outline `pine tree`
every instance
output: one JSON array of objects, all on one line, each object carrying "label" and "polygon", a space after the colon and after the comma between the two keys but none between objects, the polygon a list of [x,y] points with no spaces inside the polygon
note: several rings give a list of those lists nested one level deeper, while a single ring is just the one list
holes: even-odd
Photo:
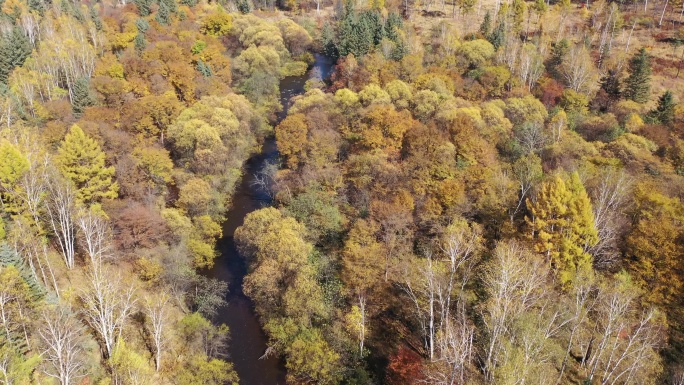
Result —
[{"label": "pine tree", "polygon": [[118,184],[112,181],[114,173],[114,168],[105,166],[105,154],[96,141],[85,134],[80,127],[74,124],[64,139],[58,151],[58,155],[56,159],[60,169],[65,176],[74,183],[78,190],[77,197],[78,201],[87,204],[95,203],[104,198],[112,199],[117,197]]},{"label": "pine tree", "polygon": [[145,49],[147,45],[147,41],[142,33],[138,33],[135,38],[134,41],[134,45],[135,49],[138,54],[139,55],[143,54],[142,53]]},{"label": "pine tree", "polygon": [[4,243],[0,245],[0,267],[13,267],[18,271],[21,278],[23,279],[30,290],[30,298],[35,299],[42,297],[45,293],[44,287],[39,283],[37,278],[34,273],[26,264],[19,253],[8,245]]},{"label": "pine tree", "polygon": [[80,78],[73,84],[72,95],[72,108],[74,113],[78,116],[83,113],[86,107],[91,106],[95,104],[95,100],[93,96],[90,91],[90,84],[89,79],[85,78]]},{"label": "pine tree", "polygon": [[491,19],[491,15],[489,10],[488,9],[481,24],[479,28],[479,33],[483,36],[487,37],[489,35],[491,27],[492,20]]},{"label": "pine tree", "polygon": [[28,0],[27,4],[30,9],[37,12],[42,16],[44,13],[46,9],[45,3],[41,0]]},{"label": "pine tree", "polygon": [[501,22],[497,24],[497,25],[490,35],[487,36],[487,40],[493,45],[496,50],[503,45],[505,40],[505,23]]},{"label": "pine tree", "polygon": [[674,101],[673,95],[671,91],[667,91],[659,98],[658,105],[655,110],[651,110],[648,115],[649,120],[654,123],[660,123],[665,125],[669,125],[674,122],[675,114],[675,107],[676,105]]},{"label": "pine tree", "polygon": [[548,71],[551,75],[558,80],[562,79],[562,74],[558,71],[565,58],[570,49],[569,42],[565,39],[560,40],[560,41],[553,45],[550,57],[547,62],[546,66]]},{"label": "pine tree", "polygon": [[97,31],[102,31],[103,27],[103,24],[101,19],[97,11],[94,7],[90,6],[90,16],[92,21],[95,26]]},{"label": "pine tree", "polygon": [[19,27],[15,27],[10,32],[5,34],[0,40],[0,83],[6,84],[10,73],[13,69],[22,65],[32,52],[32,46],[28,38]]},{"label": "pine tree", "polygon": [[650,56],[646,52],[645,48],[641,48],[637,54],[629,61],[629,76],[625,82],[625,96],[634,101],[640,103],[644,103],[648,101],[650,96],[650,90],[651,62]]},{"label": "pine tree", "polygon": [[134,4],[135,4],[138,10],[138,14],[142,17],[145,17],[151,14],[151,1],[149,0],[134,0]]},{"label": "pine tree", "polygon": [[170,11],[168,7],[165,2],[160,2],[160,4],[159,8],[155,17],[155,20],[159,23],[163,25],[168,25],[170,22]]},{"label": "pine tree", "polygon": [[323,52],[328,56],[336,59],[339,55],[335,42],[335,33],[331,25],[327,21],[324,25],[321,33],[321,37],[323,45]]},{"label": "pine tree", "polygon": [[535,201],[527,200],[527,206],[532,216],[526,220],[532,231],[536,251],[545,255],[557,273],[562,284],[570,283],[578,271],[591,269],[592,263],[592,256],[585,251],[598,242],[598,237],[594,222],[594,218],[590,201],[576,171],[567,182],[559,176],[543,183]]},{"label": "pine tree", "polygon": [[614,69],[611,69],[601,78],[600,83],[601,89],[605,91],[608,96],[613,100],[618,100],[622,94],[619,76],[618,72]]},{"label": "pine tree", "polygon": [[202,60],[199,60],[197,64],[197,69],[205,78],[207,77],[211,77],[212,75],[212,70],[209,64],[204,63]]}]

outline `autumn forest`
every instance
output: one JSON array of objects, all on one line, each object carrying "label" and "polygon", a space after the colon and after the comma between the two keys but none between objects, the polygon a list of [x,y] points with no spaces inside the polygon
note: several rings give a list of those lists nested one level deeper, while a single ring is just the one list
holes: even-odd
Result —
[{"label": "autumn forest", "polygon": [[[252,375],[269,365],[289,384],[404,385],[413,384],[596,385],[647,384],[684,385],[684,72],[684,3],[680,0],[181,0],[0,0],[0,385],[82,385],[260,385]],[[264,356],[242,367],[243,334],[254,333],[231,321],[231,302],[236,294],[245,298],[248,317],[258,324],[254,349]],[[221,275],[233,258],[244,269]]]}]

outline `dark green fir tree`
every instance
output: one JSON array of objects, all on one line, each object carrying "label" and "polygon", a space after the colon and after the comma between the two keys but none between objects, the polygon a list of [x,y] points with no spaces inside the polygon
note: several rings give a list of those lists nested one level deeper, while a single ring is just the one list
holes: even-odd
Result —
[{"label": "dark green fir tree", "polygon": [[627,98],[639,103],[644,103],[648,101],[650,97],[651,58],[643,47],[642,47],[636,55],[630,59],[629,66],[629,76],[625,82],[625,95]]},{"label": "dark green fir tree", "polygon": [[485,15],[482,23],[481,24],[479,28],[479,32],[481,35],[486,37],[489,36],[492,21],[490,12],[488,10]]},{"label": "dark green fir tree", "polygon": [[32,46],[28,38],[19,27],[15,27],[11,31],[4,34],[0,40],[0,83],[6,84],[10,73],[14,68],[23,65],[24,61],[28,58],[32,51]]},{"label": "dark green fir tree", "polygon": [[95,100],[90,90],[90,84],[89,79],[84,77],[78,79],[74,84],[72,88],[72,109],[75,115],[80,116],[84,111],[86,107],[91,106],[95,104]]},{"label": "dark green fir tree", "polygon": [[673,95],[671,91],[667,91],[662,95],[660,97],[656,109],[650,111],[648,115],[648,120],[654,123],[658,123],[666,125],[669,125],[673,123],[675,118],[675,110],[676,104]]}]

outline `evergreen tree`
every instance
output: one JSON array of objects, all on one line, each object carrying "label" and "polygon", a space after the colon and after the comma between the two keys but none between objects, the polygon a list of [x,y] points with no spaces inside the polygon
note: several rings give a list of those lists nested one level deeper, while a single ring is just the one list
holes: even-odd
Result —
[{"label": "evergreen tree", "polygon": [[489,36],[492,21],[491,19],[491,15],[489,10],[488,9],[481,24],[479,28],[479,32],[482,36],[486,37]]},{"label": "evergreen tree", "polygon": [[615,69],[611,69],[601,78],[600,83],[601,89],[613,100],[618,100],[620,97],[622,92],[618,73]]},{"label": "evergreen tree", "polygon": [[505,40],[505,25],[503,22],[499,22],[491,34],[487,36],[487,40],[493,45],[496,50],[503,45]]},{"label": "evergreen tree", "polygon": [[80,116],[84,111],[86,107],[91,106],[95,104],[95,100],[90,90],[90,86],[89,79],[85,78],[79,78],[74,84],[72,90],[72,108],[75,115]]},{"label": "evergreen tree", "polygon": [[105,167],[105,154],[96,141],[85,134],[79,126],[73,125],[60,146],[56,160],[62,173],[78,188],[77,198],[80,202],[88,204],[96,202],[103,198],[116,199],[118,187],[117,183],[112,181],[115,171],[113,167]]},{"label": "evergreen tree", "polygon": [[650,90],[651,62],[650,56],[646,52],[645,48],[641,48],[637,54],[629,61],[629,76],[625,82],[625,96],[634,101],[640,103],[644,103],[648,101],[650,96]]},{"label": "evergreen tree", "polygon": [[392,41],[397,42],[400,40],[400,36],[396,31],[403,29],[403,20],[400,15],[395,12],[391,12],[388,16],[385,27],[385,36]]},{"label": "evergreen tree", "polygon": [[137,7],[139,15],[143,17],[147,16],[151,14],[151,0],[134,0],[134,3]]},{"label": "evergreen tree", "polygon": [[170,21],[170,10],[167,5],[166,2],[160,2],[160,4],[159,8],[155,17],[155,20],[159,23],[163,25],[169,25]]},{"label": "evergreen tree", "polygon": [[146,33],[147,31],[150,27],[149,22],[145,19],[139,18],[141,19],[136,20],[136,27],[139,33],[142,34]]},{"label": "evergreen tree", "polygon": [[6,84],[10,73],[14,68],[22,65],[32,52],[32,46],[28,38],[19,27],[15,27],[9,32],[4,34],[0,40],[0,83]]},{"label": "evergreen tree", "polygon": [[536,201],[527,200],[527,206],[532,216],[526,220],[532,231],[535,242],[535,250],[545,255],[557,273],[562,284],[567,284],[573,280],[578,271],[592,269],[592,256],[585,251],[598,242],[598,234],[594,224],[594,217],[590,201],[578,174],[574,172],[569,180],[565,181],[559,176],[542,184]]},{"label": "evergreen tree", "polygon": [[19,253],[8,245],[3,242],[0,246],[0,267],[11,267],[15,268],[30,290],[30,297],[35,300],[41,297],[45,294],[45,290],[39,282],[33,272],[27,265]]},{"label": "evergreen tree", "polygon": [[103,24],[101,19],[97,11],[94,7],[90,7],[90,16],[95,26],[97,31],[102,31],[103,27]]},{"label": "evergreen tree", "polygon": [[80,8],[80,2],[75,4],[70,1],[61,1],[61,11],[66,14],[70,15],[80,22],[83,23],[85,20],[84,16]]},{"label": "evergreen tree", "polygon": [[29,9],[30,9],[37,12],[42,16],[46,10],[46,6],[43,0],[28,0],[27,4],[28,4]]},{"label": "evergreen tree", "polygon": [[147,45],[147,41],[142,33],[138,33],[135,38],[134,41],[134,45],[135,49],[139,56],[143,52]]},{"label": "evergreen tree", "polygon": [[565,38],[553,45],[550,57],[547,62],[546,66],[549,72],[552,76],[558,80],[562,80],[562,75],[559,71],[559,68],[563,62],[570,48],[569,43]]},{"label": "evergreen tree", "polygon": [[197,69],[205,78],[208,77],[212,76],[212,70],[209,64],[204,63],[202,60],[199,60],[197,64]]},{"label": "evergreen tree", "polygon": [[250,11],[250,4],[248,0],[235,0],[235,3],[236,7],[240,13],[244,14],[248,14]]},{"label": "evergreen tree", "polygon": [[327,56],[335,58],[339,56],[339,52],[337,51],[337,47],[335,43],[335,33],[331,25],[326,22],[323,27],[321,34],[322,43],[323,47],[323,51]]},{"label": "evergreen tree", "polygon": [[671,91],[667,91],[659,98],[658,105],[655,110],[651,110],[648,115],[649,120],[654,123],[659,123],[669,125],[674,122],[675,114],[675,107],[676,105],[674,101],[673,95]]}]

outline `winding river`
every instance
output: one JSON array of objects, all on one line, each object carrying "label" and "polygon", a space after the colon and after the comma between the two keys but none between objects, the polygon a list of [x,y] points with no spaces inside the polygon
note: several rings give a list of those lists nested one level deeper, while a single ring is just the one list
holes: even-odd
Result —
[{"label": "winding river", "polygon": [[[233,197],[232,205],[226,216],[226,220],[223,225],[223,236],[219,241],[217,246],[220,253],[213,268],[207,275],[227,282],[229,289],[227,296],[228,306],[221,311],[214,321],[218,324],[224,323],[229,326],[231,338],[229,349],[230,358],[239,376],[241,385],[270,385],[285,384],[285,369],[282,361],[275,357],[259,360],[266,348],[267,338],[262,329],[254,310],[253,303],[242,291],[242,283],[247,271],[245,260],[238,252],[234,243],[233,236],[235,229],[242,224],[245,216],[255,210],[271,204],[271,199],[267,193],[254,184],[256,174],[269,162],[276,161],[279,155],[275,138],[268,138],[263,145],[262,151],[249,159],[246,165],[243,178]],[[314,67],[302,76],[284,78],[280,83],[280,99],[284,110],[278,114],[278,122],[286,117],[290,98],[297,95],[304,93],[304,83],[312,77],[328,78],[334,62],[326,56],[315,54]]]}]

